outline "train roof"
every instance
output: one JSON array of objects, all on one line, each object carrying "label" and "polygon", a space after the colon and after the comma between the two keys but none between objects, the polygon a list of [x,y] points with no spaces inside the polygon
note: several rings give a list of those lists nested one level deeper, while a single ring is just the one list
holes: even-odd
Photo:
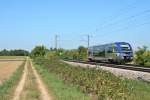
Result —
[{"label": "train roof", "polygon": [[105,46],[115,44],[130,44],[127,42],[115,42],[111,43],[99,45],[90,46],[92,47]]},{"label": "train roof", "polygon": [[116,44],[130,44],[127,42],[113,42]]}]

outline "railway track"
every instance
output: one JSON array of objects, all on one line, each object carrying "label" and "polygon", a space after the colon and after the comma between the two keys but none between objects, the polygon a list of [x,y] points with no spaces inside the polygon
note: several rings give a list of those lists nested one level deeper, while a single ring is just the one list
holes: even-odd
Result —
[{"label": "railway track", "polygon": [[144,66],[137,65],[127,64],[122,65],[116,64],[105,63],[95,62],[79,61],[73,60],[67,60],[65,61],[74,62],[86,64],[94,65],[105,66],[115,68],[125,69],[130,70],[137,71],[146,72],[150,73],[150,66],[149,68]]}]

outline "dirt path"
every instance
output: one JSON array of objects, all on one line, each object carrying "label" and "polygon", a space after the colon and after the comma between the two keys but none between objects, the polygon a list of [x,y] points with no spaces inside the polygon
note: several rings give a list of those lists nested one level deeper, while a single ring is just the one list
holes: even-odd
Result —
[{"label": "dirt path", "polygon": [[23,90],[20,96],[20,100],[42,100],[41,96],[39,95],[41,94],[38,88],[38,85],[36,81],[36,78],[33,72],[30,62],[28,60],[28,67],[27,65],[28,71],[27,72],[27,76]]},{"label": "dirt path", "polygon": [[[14,96],[13,100],[27,100],[25,99],[32,100],[52,100],[52,98],[49,94],[47,90],[45,85],[40,78],[40,77],[35,69],[32,64],[31,60],[29,60],[29,57],[26,62],[25,67],[22,78],[21,79],[18,85],[14,94]],[[35,95],[36,93],[36,97]]]}]

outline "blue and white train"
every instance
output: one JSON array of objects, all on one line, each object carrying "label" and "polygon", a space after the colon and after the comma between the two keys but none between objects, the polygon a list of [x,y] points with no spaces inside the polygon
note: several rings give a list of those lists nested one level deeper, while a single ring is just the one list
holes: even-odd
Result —
[{"label": "blue and white train", "polygon": [[103,45],[100,45],[89,47],[88,52],[88,59],[91,61],[103,61],[114,62],[119,63],[132,61],[133,57],[133,52],[132,48],[130,44],[126,42],[116,42],[114,43],[107,44]]}]

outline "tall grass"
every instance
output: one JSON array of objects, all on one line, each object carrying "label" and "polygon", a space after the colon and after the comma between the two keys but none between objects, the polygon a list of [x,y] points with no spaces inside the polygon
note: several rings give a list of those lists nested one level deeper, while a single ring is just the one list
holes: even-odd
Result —
[{"label": "tall grass", "polygon": [[[136,80],[132,80],[126,79],[122,77],[117,77],[112,74],[109,72],[101,70],[99,70],[88,68],[74,67],[58,60],[52,60],[50,61],[45,59],[41,60],[37,60],[39,59],[35,60],[36,64],[37,64],[42,67],[40,68],[47,70],[45,71],[58,76],[59,76],[60,80],[63,80],[63,83],[68,84],[70,84],[74,86],[78,86],[79,89],[86,94],[90,94],[97,98],[99,100],[142,100],[150,100],[150,84],[142,81]],[[45,77],[51,77],[47,75],[46,75]],[[40,73],[46,73],[44,72],[40,71],[42,72]]]},{"label": "tall grass", "polygon": [[54,100],[90,100],[90,97],[87,95],[86,95],[80,91],[78,87],[74,85],[74,86],[69,84],[65,84],[64,81],[55,74],[53,73],[49,73],[49,71],[42,66],[36,65],[34,65],[35,67],[38,71],[42,77],[43,81],[46,83],[51,95],[54,96],[52,97],[56,99]]}]

